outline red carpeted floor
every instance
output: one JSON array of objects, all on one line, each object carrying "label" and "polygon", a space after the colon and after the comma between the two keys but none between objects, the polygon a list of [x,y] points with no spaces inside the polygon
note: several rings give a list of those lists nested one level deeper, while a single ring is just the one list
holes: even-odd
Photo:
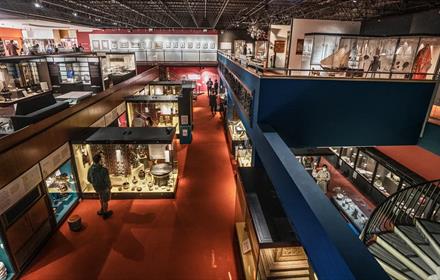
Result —
[{"label": "red carpeted floor", "polygon": [[56,232],[23,275],[23,279],[65,280],[76,279],[238,279],[233,247],[233,234],[235,203],[235,184],[227,147],[219,115],[213,119],[209,113],[207,96],[199,96],[194,110],[195,126],[192,145],[179,146],[180,179],[176,200],[111,200],[110,207],[114,212],[113,217],[105,221],[96,215],[99,203],[94,200],[87,200],[80,203],[73,213],[81,216],[86,226],[82,232],[76,233],[70,232],[65,224]]}]

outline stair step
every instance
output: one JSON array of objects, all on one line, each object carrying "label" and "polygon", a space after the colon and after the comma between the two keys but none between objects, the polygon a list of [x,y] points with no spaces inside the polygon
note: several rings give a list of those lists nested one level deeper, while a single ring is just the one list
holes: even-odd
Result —
[{"label": "stair step", "polygon": [[381,261],[399,272],[407,277],[412,280],[417,280],[422,279],[405,265],[385,249],[377,243],[374,243],[370,245],[369,244],[368,248],[371,253],[377,258]]},{"label": "stair step", "polygon": [[403,255],[408,259],[415,265],[417,266],[429,275],[432,275],[436,273],[423,261],[423,259],[418,256],[416,252],[408,246],[408,245],[400,236],[395,233],[385,233],[387,234],[382,234],[377,237],[383,240],[390,245],[396,250]]},{"label": "stair step", "polygon": [[431,244],[436,250],[439,255],[440,253],[440,223],[430,221],[421,219],[418,219],[416,224],[419,228],[419,230],[421,226],[429,235],[427,238],[431,242],[434,244]]},{"label": "stair step", "polygon": [[291,278],[298,279],[298,277],[308,277],[309,275],[309,271],[308,269],[306,270],[300,270],[280,271],[276,271],[272,272],[268,275],[267,279],[286,279]]},{"label": "stair step", "polygon": [[298,269],[308,269],[309,267],[309,265],[307,261],[285,261],[283,262],[274,262],[270,269],[272,271],[295,270]]},{"label": "stair step", "polygon": [[440,257],[435,250],[415,226],[399,226],[396,228],[406,235],[416,246],[420,248],[423,253],[428,257],[438,266],[440,266]]}]

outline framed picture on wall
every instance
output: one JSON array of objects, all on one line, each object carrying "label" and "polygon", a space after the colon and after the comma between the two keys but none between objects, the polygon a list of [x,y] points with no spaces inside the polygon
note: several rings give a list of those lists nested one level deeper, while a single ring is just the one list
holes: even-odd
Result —
[{"label": "framed picture on wall", "polygon": [[304,44],[304,39],[297,39],[296,48],[296,55],[301,55],[303,54]]},{"label": "framed picture on wall", "polygon": [[187,45],[188,48],[191,49],[193,48],[193,42],[188,42]]},{"label": "framed picture on wall", "polygon": [[210,49],[215,49],[216,45],[215,42],[210,42]]},{"label": "framed picture on wall", "polygon": [[204,49],[208,49],[208,42],[203,42],[202,47]]},{"label": "framed picture on wall", "polygon": [[176,41],[174,41],[173,44],[173,48],[178,48],[179,46],[178,42]]},{"label": "framed picture on wall", "polygon": [[104,50],[109,50],[109,41],[107,40],[101,40],[101,49]]},{"label": "framed picture on wall", "polygon": [[127,41],[120,41],[119,44],[119,48],[123,49],[128,48],[129,48],[129,42]]},{"label": "framed picture on wall", "polygon": [[148,40],[146,42],[146,49],[151,49],[152,47],[152,41]]},{"label": "framed picture on wall", "polygon": [[118,42],[116,41],[111,41],[111,48],[113,49],[117,49],[118,47]]},{"label": "framed picture on wall", "polygon": [[185,42],[180,42],[180,48],[185,48]]},{"label": "framed picture on wall", "polygon": [[171,42],[167,41],[165,44],[166,49],[167,48],[171,48]]},{"label": "framed picture on wall", "polygon": [[95,50],[100,50],[100,41],[98,40],[92,40],[92,48]]},{"label": "framed picture on wall", "polygon": [[195,48],[198,49],[200,49],[201,43],[200,42],[196,42],[195,44]]},{"label": "framed picture on wall", "polygon": [[135,48],[139,49],[140,47],[140,42],[138,41],[131,41],[130,44],[131,48]]},{"label": "framed picture on wall", "polygon": [[163,42],[161,41],[155,41],[154,44],[154,49],[163,49]]},{"label": "framed picture on wall", "polygon": [[141,41],[140,44],[140,48],[142,49],[146,49],[146,42],[145,41]]}]

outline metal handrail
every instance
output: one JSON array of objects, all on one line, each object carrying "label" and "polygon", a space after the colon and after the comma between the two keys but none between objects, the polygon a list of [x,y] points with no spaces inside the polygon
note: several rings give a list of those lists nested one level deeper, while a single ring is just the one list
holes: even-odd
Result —
[{"label": "metal handrail", "polygon": [[440,208],[440,179],[435,180],[422,183],[400,190],[389,197],[374,210],[362,232],[360,238],[364,243],[368,243],[375,235],[382,233],[393,231],[394,227],[400,225],[415,225],[416,219],[421,218],[436,222],[436,215]]},{"label": "metal handrail", "polygon": [[[306,76],[310,77],[329,78],[335,78],[339,74],[341,78],[346,77],[357,79],[370,79],[403,80],[440,80],[440,74],[415,72],[399,72],[391,70],[389,71],[366,71],[358,69],[334,69],[330,70],[316,69],[306,69],[292,68],[276,67],[270,68],[259,65],[254,62],[237,57],[234,55],[218,50],[219,55],[223,56],[233,61],[239,62],[243,66],[259,75],[267,77],[302,77]],[[414,75],[424,75],[428,78],[422,79],[414,79]]]}]

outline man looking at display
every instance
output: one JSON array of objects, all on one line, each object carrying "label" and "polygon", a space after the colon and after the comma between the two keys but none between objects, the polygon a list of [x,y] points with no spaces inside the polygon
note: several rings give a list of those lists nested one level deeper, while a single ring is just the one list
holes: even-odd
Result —
[{"label": "man looking at display", "polygon": [[88,175],[87,179],[92,185],[94,189],[98,195],[100,200],[101,209],[96,213],[101,216],[105,219],[109,218],[114,212],[108,210],[108,203],[110,199],[111,194],[110,190],[111,188],[111,184],[108,169],[103,166],[102,155],[99,153],[93,156],[93,162],[92,166],[88,169]]}]

